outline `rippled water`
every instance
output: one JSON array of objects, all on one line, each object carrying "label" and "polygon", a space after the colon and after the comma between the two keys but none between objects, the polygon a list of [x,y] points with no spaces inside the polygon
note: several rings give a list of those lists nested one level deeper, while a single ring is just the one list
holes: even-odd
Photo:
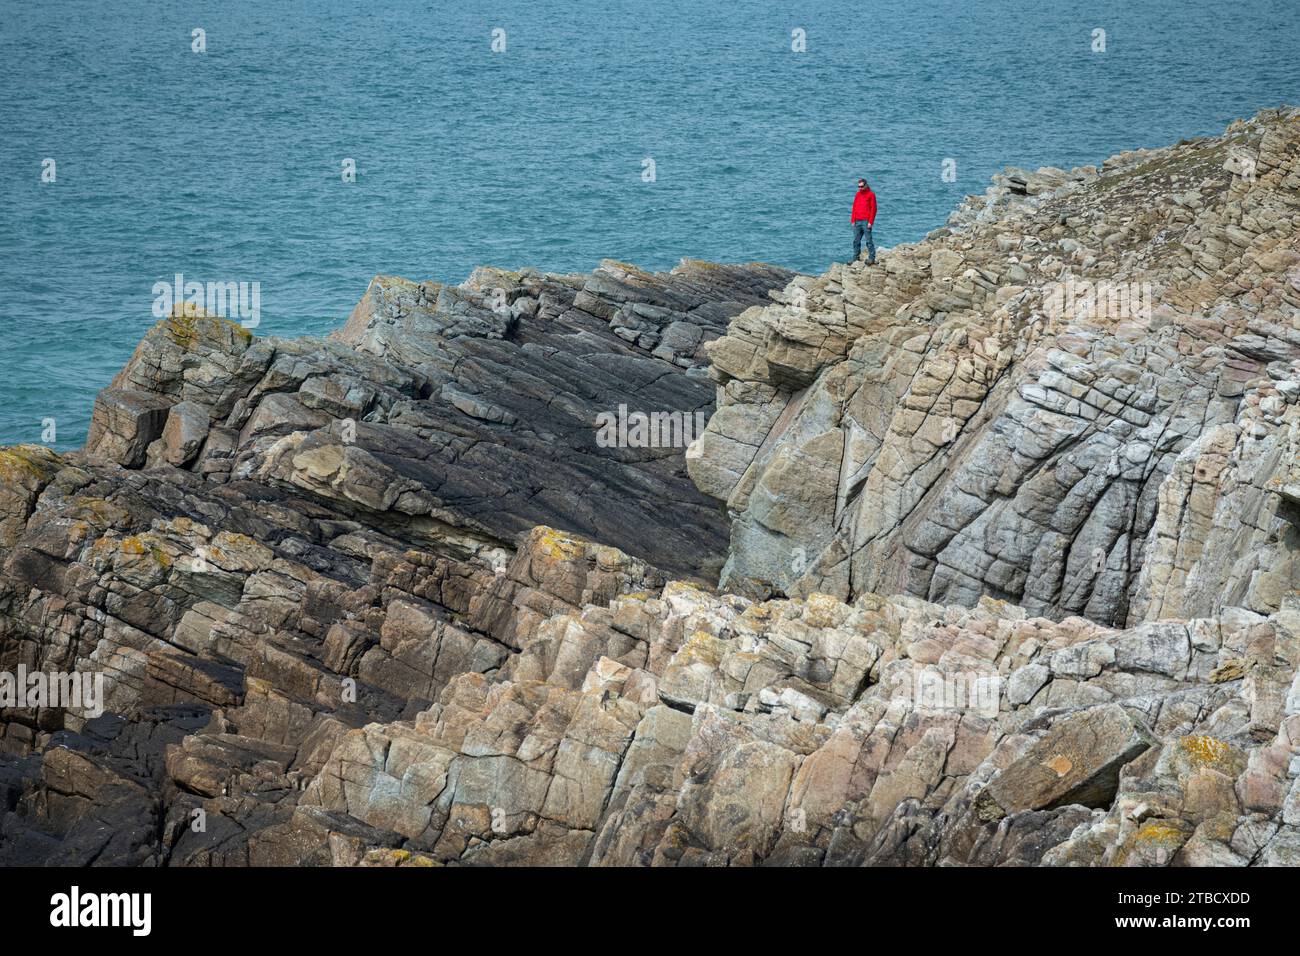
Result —
[{"label": "rippled water", "polygon": [[[1004,164],[1077,166],[1125,149],[1218,132],[1234,118],[1300,98],[1300,7],[1294,0],[1027,2],[961,0],[791,3],[693,0],[495,3],[344,3],[1,0],[0,10],[0,317],[7,347],[0,384],[0,442],[40,441],[43,419],[54,418],[59,448],[81,443],[93,401],[152,321],[153,283],[173,277],[261,284],[260,335],[318,334],[340,323],[375,272],[460,282],[477,263],[585,272],[606,256],[666,269],[684,256],[772,262],[818,272],[851,249],[847,215],[855,177],[866,174],[879,194],[878,244],[919,239]],[[193,28],[205,30],[207,53],[191,52]],[[806,30],[807,52],[791,51],[793,29]],[[1089,49],[1095,28],[1106,30],[1106,53]],[[40,182],[45,158],[55,159],[56,183]],[[355,159],[357,182],[343,183],[342,161]],[[940,178],[944,159],[956,160],[956,182]],[[491,52],[495,28],[505,30],[505,52]],[[655,182],[642,181],[647,157],[655,161]]]}]

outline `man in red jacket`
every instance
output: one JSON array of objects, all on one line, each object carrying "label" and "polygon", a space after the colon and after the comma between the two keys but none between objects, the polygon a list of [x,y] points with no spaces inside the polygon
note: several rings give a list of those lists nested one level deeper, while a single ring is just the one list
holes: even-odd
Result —
[{"label": "man in red jacket", "polygon": [[853,201],[851,217],[854,239],[854,248],[853,261],[857,261],[861,253],[862,240],[865,237],[869,257],[868,264],[875,264],[875,248],[872,236],[872,230],[877,210],[876,197],[865,179],[859,179],[857,192]]}]

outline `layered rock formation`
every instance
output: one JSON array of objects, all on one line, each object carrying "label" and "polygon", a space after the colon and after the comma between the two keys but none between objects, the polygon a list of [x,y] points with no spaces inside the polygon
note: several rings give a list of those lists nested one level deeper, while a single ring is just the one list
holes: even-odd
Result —
[{"label": "layered rock formation", "polygon": [[714,396],[705,374],[702,346],[726,329],[728,319],[790,280],[792,272],[767,266],[730,267],[688,260],[670,273],[653,275],[611,260],[590,276],[559,276],[480,269],[461,287],[376,277],[344,327],[327,341],[255,339],[237,326],[182,312],[151,330],[121,373],[97,400],[85,452],[133,468],[169,464],[218,483],[250,481],[285,488],[408,540],[426,540],[463,555],[497,553],[512,547],[516,534],[550,520],[618,546],[636,549],[675,574],[696,575],[720,562],[726,533],[717,509],[689,483],[676,447],[598,447],[595,418],[624,406],[648,415],[710,413]]},{"label": "layered rock formation", "polygon": [[[183,311],[155,328],[98,403],[85,452],[61,456],[32,446],[0,451],[0,667],[104,674],[105,714],[55,707],[0,710],[0,862],[195,865],[880,865],[1292,865],[1300,861],[1300,608],[1295,561],[1300,427],[1300,115],[1268,111],[1219,137],[1115,157],[1096,169],[1008,171],[922,242],[807,278],[769,267],[690,263],[656,276],[611,262],[585,278],[479,271],[459,288],[377,277],[345,326],[326,342],[253,339],[231,323]],[[595,441],[596,418],[622,406],[647,413],[709,411],[718,405],[699,441],[626,448]]]},{"label": "layered rock formation", "polygon": [[942,603],[971,604],[985,594],[1052,618],[1076,613],[1106,623],[1211,615],[1223,604],[1272,613],[1294,581],[1295,530],[1284,512],[1293,505],[1293,409],[1300,390],[1300,332],[1293,321],[1300,302],[1295,116],[1271,116],[1230,127],[1225,137],[1118,155],[1096,168],[1010,172],[921,243],[892,250],[877,270],[853,265],[793,284],[775,305],[743,313],[709,350],[720,406],[691,461],[691,475],[733,516],[730,558],[722,585],[751,595],[905,593]]}]

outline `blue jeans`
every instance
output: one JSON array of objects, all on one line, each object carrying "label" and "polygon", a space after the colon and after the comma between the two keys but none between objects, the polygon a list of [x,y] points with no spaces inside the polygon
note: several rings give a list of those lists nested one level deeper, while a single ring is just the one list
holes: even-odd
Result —
[{"label": "blue jeans", "polygon": [[876,254],[872,234],[872,227],[866,220],[860,220],[853,223],[854,246],[853,255],[853,261],[857,261],[861,253],[862,239],[865,238],[870,263],[874,263]]}]

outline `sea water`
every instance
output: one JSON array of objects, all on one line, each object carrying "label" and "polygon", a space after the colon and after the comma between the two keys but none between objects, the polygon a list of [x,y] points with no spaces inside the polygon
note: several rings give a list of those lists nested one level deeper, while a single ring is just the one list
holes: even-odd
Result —
[{"label": "sea water", "polygon": [[375,273],[459,282],[478,264],[585,273],[607,257],[665,270],[685,256],[726,261],[763,260],[814,273],[851,253],[849,211],[856,178],[867,176],[880,198],[875,242],[885,248],[939,228],[962,196],[982,192],[1003,164],[1081,166],[1122,150],[1219,133],[1232,119],[1300,98],[1300,5],[1293,0],[1093,0],[1087,4],[1060,0],[820,0],[803,4],[768,0],[530,0],[526,3],[225,0],[214,2],[0,0],[0,415],[0,443],[43,441],[64,449],[83,441],[95,392],[107,384],[155,318],[156,285],[174,277],[261,291],[255,335],[319,335],[339,325]]}]

